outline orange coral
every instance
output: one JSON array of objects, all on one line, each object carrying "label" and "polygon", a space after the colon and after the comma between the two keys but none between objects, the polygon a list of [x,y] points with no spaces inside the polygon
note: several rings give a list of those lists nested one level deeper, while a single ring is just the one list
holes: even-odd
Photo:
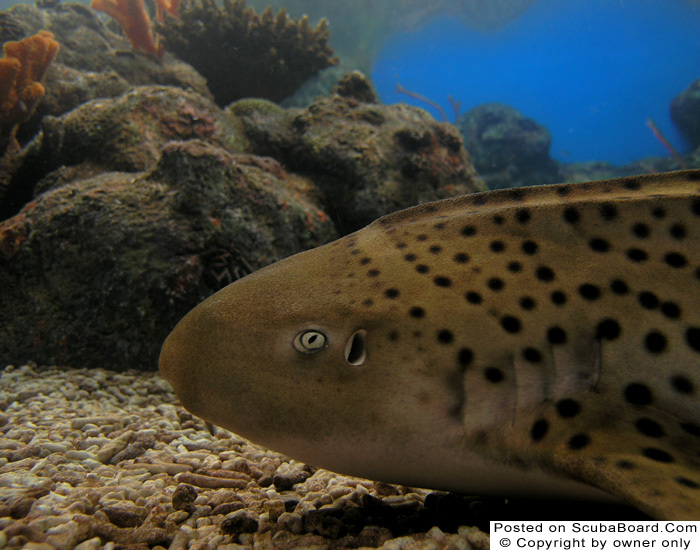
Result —
[{"label": "orange coral", "polygon": [[0,58],[0,155],[12,138],[17,125],[26,120],[32,115],[40,98],[45,94],[45,88],[41,83],[50,64],[55,58],[61,46],[53,39],[53,34],[47,31],[41,31],[36,35],[17,41],[7,41],[4,46],[4,58]]},{"label": "orange coral", "polygon": [[[91,6],[92,8],[106,13],[119,23],[134,49],[153,55],[159,58],[163,57],[164,51],[153,32],[150,19],[143,0],[93,0]],[[172,13],[176,13],[179,6],[179,0],[157,0],[158,18],[162,18],[163,10]]]}]

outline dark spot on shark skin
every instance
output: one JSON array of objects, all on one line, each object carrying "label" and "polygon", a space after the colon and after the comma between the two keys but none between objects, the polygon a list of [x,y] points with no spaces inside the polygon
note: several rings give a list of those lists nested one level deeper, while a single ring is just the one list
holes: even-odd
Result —
[{"label": "dark spot on shark skin", "polygon": [[484,370],[484,375],[487,380],[492,383],[499,383],[504,380],[505,376],[501,369],[493,367],[489,367]]},{"label": "dark spot on shark skin", "polygon": [[658,219],[662,219],[666,217],[666,212],[664,208],[660,207],[656,207],[652,209],[651,214],[654,218]]},{"label": "dark spot on shark skin", "polygon": [[556,291],[552,292],[550,297],[553,304],[560,306],[564,305],[567,301],[567,297],[565,293],[561,291]]},{"label": "dark spot on shark skin", "polygon": [[515,317],[511,316],[504,316],[501,320],[501,325],[506,332],[513,333],[511,334],[520,332],[521,328],[521,324],[520,320]]},{"label": "dark spot on shark skin", "polygon": [[602,253],[608,252],[610,249],[610,245],[608,241],[604,239],[600,238],[592,238],[589,242],[589,247],[594,251]]},{"label": "dark spot on shark skin", "polygon": [[527,255],[533,255],[537,253],[538,247],[537,243],[533,241],[529,240],[527,240],[523,242],[521,247],[523,252]]},{"label": "dark spot on shark skin", "polygon": [[665,336],[658,331],[654,330],[649,332],[646,336],[644,341],[646,349],[651,353],[655,354],[659,354],[663,352],[667,347],[667,340]]},{"label": "dark spot on shark skin", "polygon": [[580,286],[578,290],[581,297],[589,301],[593,301],[597,299],[601,296],[601,292],[598,287],[589,283],[587,283]]},{"label": "dark spot on shark skin", "polygon": [[657,448],[649,447],[642,450],[644,456],[651,459],[659,462],[668,463],[674,462],[673,456],[663,450]]},{"label": "dark spot on shark skin", "polygon": [[674,224],[670,227],[669,232],[672,238],[677,240],[681,240],[685,239],[687,235],[687,231],[686,227],[682,224],[678,223],[679,224]]},{"label": "dark spot on shark skin", "polygon": [[619,295],[624,295],[629,293],[629,288],[627,284],[623,280],[619,279],[614,279],[616,280],[611,281],[610,288],[613,293]]},{"label": "dark spot on shark skin", "polygon": [[412,308],[411,308],[410,312],[409,312],[412,317],[417,318],[423,318],[425,315],[425,311],[422,307],[416,306]]},{"label": "dark spot on shark skin", "polygon": [[481,304],[483,300],[482,296],[479,293],[471,291],[465,294],[465,297],[468,302],[472,304],[477,305]]},{"label": "dark spot on shark skin", "polygon": [[579,450],[589,445],[590,443],[590,437],[586,434],[576,434],[569,439],[568,444],[569,449],[574,450]]},{"label": "dark spot on shark skin", "polygon": [[537,279],[543,282],[550,282],[554,280],[555,276],[553,271],[550,267],[546,266],[539,266],[536,270],[535,274]]},{"label": "dark spot on shark skin", "polygon": [[513,261],[508,263],[507,268],[508,270],[513,273],[517,273],[521,272],[523,267],[521,263],[516,261]]},{"label": "dark spot on shark skin", "polygon": [[610,221],[616,218],[618,214],[617,210],[614,205],[610,204],[603,204],[600,208],[600,214],[601,218],[605,221]]},{"label": "dark spot on shark skin", "polygon": [[563,217],[566,222],[570,224],[573,224],[579,221],[580,217],[578,210],[574,207],[566,207],[563,212]]},{"label": "dark spot on shark skin", "polygon": [[529,222],[531,218],[531,215],[529,210],[525,208],[522,208],[517,210],[515,218],[517,222],[521,224],[525,224]]},{"label": "dark spot on shark skin", "polygon": [[504,252],[506,248],[505,244],[501,241],[496,240],[490,243],[490,248],[492,252],[496,253],[500,253]]},{"label": "dark spot on shark skin", "polygon": [[681,375],[674,375],[670,381],[671,385],[675,391],[681,394],[688,395],[693,395],[695,390],[693,382],[685,376]]},{"label": "dark spot on shark skin", "polygon": [[563,418],[572,418],[578,415],[581,408],[578,402],[572,399],[563,399],[556,403],[556,408],[559,415]]},{"label": "dark spot on shark skin", "polygon": [[696,482],[684,477],[676,477],[674,480],[679,484],[686,487],[694,489],[696,489],[700,488],[700,485]]},{"label": "dark spot on shark skin", "polygon": [[681,254],[676,252],[672,252],[664,255],[664,260],[668,266],[678,269],[685,267],[688,263],[686,258]]},{"label": "dark spot on shark skin", "polygon": [[549,423],[544,419],[539,419],[534,422],[531,428],[530,433],[531,439],[536,442],[541,441],[545,436],[549,429]]},{"label": "dark spot on shark skin", "polygon": [[501,291],[504,287],[504,283],[503,280],[497,277],[492,277],[487,281],[487,285],[492,291],[497,292]]},{"label": "dark spot on shark skin", "polygon": [[632,227],[632,234],[638,238],[643,239],[648,238],[650,234],[650,230],[648,225],[640,222],[637,222]]},{"label": "dark spot on shark skin", "polygon": [[639,263],[646,261],[648,259],[648,255],[645,251],[638,248],[633,248],[628,250],[627,250],[626,254],[629,259],[634,262]]},{"label": "dark spot on shark skin", "polygon": [[663,428],[658,423],[651,419],[647,418],[640,418],[635,422],[635,426],[638,431],[644,435],[649,437],[656,438],[660,438],[664,436],[665,432]]},{"label": "dark spot on shark skin", "polygon": [[632,383],[627,385],[624,391],[624,394],[626,401],[634,405],[643,406],[651,404],[652,400],[652,393],[646,385],[639,383]]}]

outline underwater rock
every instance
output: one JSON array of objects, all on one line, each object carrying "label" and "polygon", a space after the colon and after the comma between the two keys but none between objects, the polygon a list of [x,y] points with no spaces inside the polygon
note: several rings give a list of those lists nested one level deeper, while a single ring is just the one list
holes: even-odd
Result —
[{"label": "underwater rock", "polygon": [[152,168],[158,160],[161,147],[170,140],[202,139],[231,151],[241,151],[245,146],[240,125],[234,117],[218,108],[211,100],[195,92],[173,87],[150,86],[136,88],[116,98],[90,101],[59,117],[46,117],[42,120],[40,133],[19,156],[16,169],[5,188],[4,195],[0,190],[0,220],[13,215],[33,196],[77,179],[113,171],[136,172]]},{"label": "underwater rock", "polygon": [[671,118],[683,135],[689,142],[694,149],[700,147],[700,78],[694,82],[672,101],[670,108]]},{"label": "underwater rock", "polygon": [[275,16],[269,7],[260,16],[242,0],[224,0],[221,9],[214,0],[185,0],[180,6],[178,18],[168,17],[158,26],[165,48],[193,66],[206,78],[209,87],[219,105],[225,106],[235,100],[247,97],[257,97],[278,101],[294,93],[303,83],[322,69],[339,63],[328,44],[328,24],[324,19],[314,28],[309,25],[307,15],[292,21],[283,9]]},{"label": "underwater rock", "polygon": [[257,268],[307,248],[319,245],[337,237],[331,222],[312,198],[316,189],[308,179],[286,173],[276,161],[232,152],[199,140],[166,143],[157,164],[147,173],[110,172],[70,182],[40,195],[15,216],[0,223],[0,287],[4,289],[0,302],[0,356],[7,362],[27,359],[86,367],[106,365],[116,370],[130,368],[155,369],[162,341],[174,325],[193,306],[223,286]]},{"label": "underwater rock", "polygon": [[557,165],[549,156],[551,137],[547,129],[508,106],[496,103],[491,103],[474,108],[460,117],[457,125],[477,171],[491,189],[555,183],[560,180]]},{"label": "underwater rock", "polygon": [[233,104],[227,109],[241,119],[250,144],[249,152],[274,157],[290,169],[313,178],[323,193],[326,208],[342,234],[359,228],[387,213],[416,204],[473,192],[484,188],[472,166],[456,128],[449,124],[436,122],[426,111],[402,104],[388,106],[377,104],[371,85],[362,74],[355,72],[342,78],[331,96],[319,98],[306,109],[282,109],[268,102],[244,100]]},{"label": "underwater rock", "polygon": [[[37,132],[40,119],[47,114],[58,116],[90,99],[115,96],[124,92],[126,88],[141,85],[170,85],[192,90],[211,98],[205,79],[190,66],[168,54],[162,62],[147,55],[132,51],[128,40],[109,30],[96,11],[80,4],[62,3],[51,9],[39,9],[33,5],[19,4],[4,12],[0,12],[0,23],[7,21],[12,23],[12,32],[7,35],[16,39],[35,34],[41,30],[50,30],[61,47],[57,57],[45,80],[47,94],[39,104],[33,117],[19,129],[18,138],[23,143]],[[4,31],[0,36],[5,39]]]}]

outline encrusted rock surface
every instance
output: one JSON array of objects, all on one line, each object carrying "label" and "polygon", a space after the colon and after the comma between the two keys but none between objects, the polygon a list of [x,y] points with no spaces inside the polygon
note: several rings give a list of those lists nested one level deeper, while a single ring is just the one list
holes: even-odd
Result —
[{"label": "encrusted rock surface", "polygon": [[246,154],[236,154],[201,140],[171,141],[162,148],[159,162],[146,173],[107,172],[81,179],[70,178],[38,196],[17,215],[0,223],[0,322],[0,358],[19,362],[30,358],[76,366],[107,366],[113,369],[138,368],[155,370],[161,343],[178,320],[197,303],[234,280],[266,264],[333,239],[336,231],[313,197],[315,187],[308,179],[288,173],[274,160]]},{"label": "encrusted rock surface", "polygon": [[53,9],[39,9],[33,5],[19,4],[4,12],[0,12],[3,23],[11,24],[15,35],[22,37],[30,36],[43,29],[51,31],[61,46],[58,56],[48,73],[45,82],[47,94],[40,103],[34,116],[19,129],[18,138],[23,143],[36,133],[41,118],[48,114],[59,115],[93,98],[115,97],[133,86],[144,85],[170,85],[193,90],[205,96],[210,96],[205,79],[190,66],[169,54],[162,62],[147,55],[133,52],[127,39],[111,31],[97,12],[82,4],[68,3],[58,5]]},{"label": "encrusted rock surface", "polygon": [[204,95],[174,87],[155,86],[137,87],[116,98],[90,101],[59,117],[45,117],[40,134],[18,155],[4,198],[0,197],[0,288],[8,290],[0,293],[0,356],[15,363],[32,359],[49,364],[154,369],[162,341],[182,315],[204,298],[248,272],[308,248],[316,247],[390,212],[413,204],[474,191],[481,186],[454,127],[433,121],[424,111],[406,106],[383,106],[375,103],[371,84],[358,72],[341,79],[333,94],[304,109],[283,109],[270,101],[248,99],[222,111]]},{"label": "encrusted rock surface", "polygon": [[460,117],[457,125],[464,139],[464,143],[471,156],[475,169],[491,189],[556,183],[560,180],[556,163],[549,156],[551,137],[547,129],[508,106],[496,103],[491,103],[474,108]]},{"label": "encrusted rock surface", "polygon": [[314,178],[325,197],[326,208],[343,233],[358,229],[384,214],[413,205],[486,189],[472,166],[455,126],[437,122],[425,111],[402,104],[387,106],[378,104],[372,87],[364,76],[356,72],[343,77],[330,96],[319,98],[306,109],[281,109],[272,104],[259,101],[244,100],[233,104],[228,109],[241,118],[252,151],[274,157],[292,170]]},{"label": "encrusted rock surface", "polygon": [[224,550],[381,548],[385,550],[489,550],[489,535],[469,525],[474,520],[469,499],[418,489],[383,484],[342,476],[295,462],[279,454],[261,449],[223,429],[212,437],[201,422],[175,404],[175,395],[159,374],[28,366],[5,368],[0,374],[0,547],[11,550],[23,548],[96,550],[122,548],[219,549]]},{"label": "encrusted rock surface", "polygon": [[700,147],[700,78],[691,84],[678,96],[673,100],[670,109],[671,117],[673,121],[690,144],[694,149]]}]

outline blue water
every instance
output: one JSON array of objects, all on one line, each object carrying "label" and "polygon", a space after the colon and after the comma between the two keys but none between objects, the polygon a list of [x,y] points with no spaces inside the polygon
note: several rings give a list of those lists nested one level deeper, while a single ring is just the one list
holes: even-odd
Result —
[{"label": "blue water", "polygon": [[[472,31],[456,19],[435,20],[416,32],[399,33],[389,38],[374,65],[372,77],[381,99],[387,103],[405,102],[425,107],[422,103],[396,92],[396,83],[439,102],[451,118],[454,113],[446,97],[451,95],[462,103],[462,113],[482,103],[497,102],[509,105],[548,128],[553,138],[551,157],[563,162],[599,160],[622,164],[645,157],[669,154],[646,126],[647,117],[651,117],[673,145],[682,153],[688,148],[671,121],[669,113],[670,101],[700,76],[700,9],[692,7],[683,0],[540,0],[520,18],[495,32]],[[434,109],[428,108],[439,121],[440,116]]]}]

